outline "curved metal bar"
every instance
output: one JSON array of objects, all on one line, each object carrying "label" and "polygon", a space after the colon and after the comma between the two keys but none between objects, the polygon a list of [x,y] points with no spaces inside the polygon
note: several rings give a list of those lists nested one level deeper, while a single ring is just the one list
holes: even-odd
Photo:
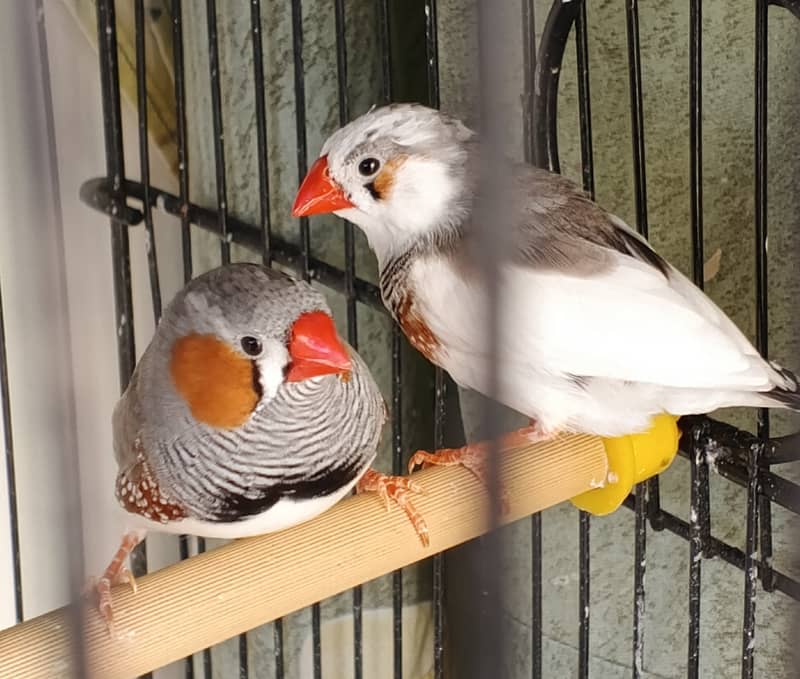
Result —
[{"label": "curved metal bar", "polygon": [[[541,38],[534,78],[533,114],[534,138],[534,163],[538,166],[556,172],[560,171],[557,131],[557,109],[558,89],[560,72],[567,41],[579,13],[584,0],[555,0],[550,9]],[[800,20],[800,0],[769,0],[769,5],[784,8]]]},{"label": "curved metal bar", "polygon": [[559,77],[567,40],[580,11],[583,0],[555,0],[549,12],[541,39],[534,78],[534,95],[533,106],[534,128],[534,163],[538,166],[556,172],[560,171],[557,134],[557,104]]},{"label": "curved metal bar", "polygon": [[[229,215],[227,219],[227,231],[224,237],[221,231],[217,214],[214,210],[204,208],[193,203],[183,203],[180,197],[152,186],[150,192],[151,206],[176,217],[185,218],[197,227],[258,254],[263,252],[263,231],[259,226],[245,222]],[[141,183],[130,180],[123,181],[120,191],[113,194],[108,177],[87,180],[80,188],[80,197],[88,205],[108,214],[114,214],[116,219],[132,227],[143,222],[143,211],[127,205],[126,199],[144,201],[144,188]],[[308,261],[310,278],[344,295],[346,291],[343,272],[332,265],[314,257],[309,257]],[[273,235],[272,242],[273,258],[277,263],[290,268],[297,274],[303,274],[303,251],[300,246]],[[356,300],[387,314],[378,289],[374,284],[357,277],[354,281],[354,292]]]},{"label": "curved metal bar", "polygon": [[768,0],[768,4],[774,6],[780,7],[785,9],[792,13],[796,18],[800,19],[800,0]]}]

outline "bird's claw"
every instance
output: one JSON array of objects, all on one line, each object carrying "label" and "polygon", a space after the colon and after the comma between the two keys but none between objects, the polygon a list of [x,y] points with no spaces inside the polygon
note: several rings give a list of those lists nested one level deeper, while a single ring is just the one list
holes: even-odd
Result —
[{"label": "bird's claw", "polygon": [[82,596],[91,600],[112,638],[117,638],[114,622],[111,589],[114,584],[110,578],[105,576],[99,577],[91,576],[87,578],[82,592]]},{"label": "bird's claw", "polygon": [[[488,479],[487,458],[489,451],[488,444],[483,442],[465,446],[461,448],[440,449],[434,453],[420,450],[413,454],[409,461],[409,473],[420,465],[423,469],[432,466],[447,466],[460,465],[472,473],[485,487],[489,487]],[[500,487],[501,515],[507,515],[510,510],[510,500],[506,489],[501,482]]]},{"label": "bird's claw", "polygon": [[391,509],[392,502],[396,504],[406,513],[423,545],[427,547],[430,543],[428,527],[422,515],[415,507],[408,496],[411,493],[426,494],[421,485],[407,477],[388,475],[370,469],[362,476],[357,485],[357,492],[375,492],[384,502],[387,512]]},{"label": "bird's claw", "polygon": [[125,561],[131,552],[142,539],[143,534],[127,533],[123,538],[119,549],[101,577],[90,577],[84,589],[84,595],[97,596],[97,611],[104,622],[109,633],[113,638],[117,637],[114,625],[113,605],[111,591],[113,587],[125,583],[129,585],[135,594],[138,590],[138,585],[130,569],[125,565]]},{"label": "bird's claw", "polygon": [[[417,467],[461,465],[473,474],[485,487],[489,488],[487,462],[491,447],[491,442],[483,441],[458,448],[441,449],[433,453],[421,450],[413,454],[410,459],[408,468],[410,473]],[[496,441],[497,452],[502,452],[514,448],[518,448],[552,438],[555,433],[544,430],[535,422],[531,420],[528,426],[519,429],[505,434]],[[507,492],[501,481],[499,489],[501,505],[500,510],[502,515],[508,514],[510,510],[510,500]]]},{"label": "bird's claw", "polygon": [[135,595],[138,591],[138,586],[137,582],[129,568],[123,566],[120,570],[118,578],[112,584],[114,585],[127,583]]},{"label": "bird's claw", "polygon": [[102,577],[97,580],[96,589],[98,597],[97,609],[107,628],[111,637],[117,637],[114,625],[114,619],[111,592],[112,583],[110,579],[106,577]]}]

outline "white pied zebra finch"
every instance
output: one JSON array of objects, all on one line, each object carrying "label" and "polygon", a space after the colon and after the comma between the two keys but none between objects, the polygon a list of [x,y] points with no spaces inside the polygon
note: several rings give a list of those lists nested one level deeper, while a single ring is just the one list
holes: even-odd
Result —
[{"label": "white pied zebra finch", "polygon": [[194,278],[170,303],[113,414],[114,453],[119,467],[115,494],[128,519],[122,545],[102,577],[95,582],[101,615],[112,625],[111,587],[121,581],[136,586],[124,562],[148,530],[216,538],[238,538],[280,530],[310,519],[332,506],[355,486],[360,491],[377,491],[388,505],[393,500],[405,510],[423,542],[427,544],[427,526],[408,499],[408,492],[421,490],[407,478],[386,476],[369,468],[377,452],[386,415],[385,403],[363,360],[339,338],[324,297],[310,285],[255,264],[231,264]]},{"label": "white pied zebra finch", "polygon": [[[531,426],[508,435],[503,445],[539,440],[567,431],[612,436],[643,432],[656,414],[688,415],[735,405],[800,409],[797,379],[777,364],[763,359],[734,323],[703,293],[621,220],[603,209],[567,178],[525,164],[508,162],[510,203],[504,224],[514,245],[499,265],[507,329],[499,334],[499,401],[532,419]],[[480,276],[475,232],[469,226],[478,186],[480,144],[477,135],[457,120],[438,111],[415,104],[397,104],[370,111],[329,136],[298,192],[292,212],[296,216],[333,212],[361,227],[378,259],[382,299],[413,345],[461,385],[486,394],[491,381],[486,323],[487,290]],[[411,462],[464,464],[480,476],[486,444],[476,444],[435,457],[420,451]]]}]

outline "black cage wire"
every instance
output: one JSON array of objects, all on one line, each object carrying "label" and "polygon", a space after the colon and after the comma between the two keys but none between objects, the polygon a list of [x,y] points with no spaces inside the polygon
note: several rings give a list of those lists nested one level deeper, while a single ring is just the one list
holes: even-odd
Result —
[{"label": "black cage wire", "polygon": [[[345,268],[312,257],[308,218],[299,219],[299,246],[271,233],[266,102],[263,86],[262,2],[251,0],[251,41],[254,69],[260,221],[248,224],[228,212],[225,149],[217,34],[218,9],[214,0],[206,0],[209,66],[217,204],[212,210],[193,203],[189,191],[182,0],[171,0],[177,133],[179,195],[174,195],[150,184],[143,0],[135,0],[136,64],[141,175],[136,181],[125,176],[115,0],[97,0],[97,25],[107,170],[107,175],[84,183],[81,198],[110,217],[120,379],[124,386],[134,369],[135,353],[128,229],[144,227],[153,239],[153,210],[160,209],[178,218],[182,236],[184,280],[193,277],[191,225],[218,236],[222,263],[230,261],[231,242],[261,254],[265,263],[277,262],[346,296],[348,341],[357,347],[356,313],[359,303],[384,312],[377,287],[355,273],[353,226],[344,223]],[[628,557],[635,561],[632,587],[633,637],[629,666],[633,677],[642,677],[647,532],[669,531],[690,543],[689,560],[686,566],[689,588],[685,622],[688,638],[687,677],[699,677],[702,567],[706,559],[719,558],[742,571],[741,677],[753,677],[756,588],[800,600],[800,581],[772,567],[771,513],[774,504],[800,515],[800,488],[775,470],[779,465],[798,460],[798,434],[770,439],[768,413],[760,411],[756,435],[704,416],[683,418],[680,454],[691,463],[691,516],[688,522],[661,507],[658,477],[640,486],[623,504],[635,513],[635,540]],[[520,21],[524,37],[524,122],[525,158],[540,166],[559,172],[557,121],[560,70],[570,32],[575,31],[582,177],[584,188],[594,196],[594,186],[586,2],[556,0],[549,11],[537,46],[533,0],[522,0]],[[766,355],[768,333],[767,264],[767,83],[768,9],[773,5],[800,17],[798,0],[755,0],[754,116],[756,217],[753,239],[756,265],[757,347]],[[703,286],[702,2],[689,0],[691,258],[694,283]],[[625,15],[637,229],[647,236],[648,222],[638,5],[634,2],[619,3]],[[745,549],[734,546],[712,532],[709,462],[712,453],[716,473],[747,490]],[[291,0],[293,64],[298,182],[304,177],[308,163],[306,104],[301,0]],[[17,619],[22,620],[22,596],[9,391],[0,307],[0,378],[11,513]],[[590,601],[590,518],[579,511],[579,605],[574,619],[579,628],[578,677],[589,677]],[[531,516],[532,571],[531,676],[542,677],[542,519]],[[427,104],[439,106],[439,77],[436,0],[409,3],[406,11],[419,11],[424,27],[425,58],[418,76],[427,83]],[[445,644],[445,554],[431,558],[434,637],[434,677],[445,677],[446,654],[467,652]],[[394,473],[402,473],[406,450],[399,405],[404,397],[401,376],[402,335],[395,326],[391,334],[392,380],[391,436]],[[344,0],[334,0],[339,121],[348,122],[346,17]],[[394,101],[392,35],[393,2],[378,2],[383,101]],[[402,576],[393,574],[393,677],[402,678]],[[441,370],[435,370],[434,443],[443,446],[449,414],[444,405],[449,383]],[[361,590],[353,590],[354,677],[362,677],[363,620]],[[325,676],[320,647],[320,611],[318,603],[311,610],[314,679]],[[153,311],[158,318],[162,304],[155,248],[147,250]],[[284,677],[282,625],[274,623],[274,677]],[[247,634],[240,639],[239,677],[249,677]],[[147,557],[142,546],[136,555],[135,570],[144,571]],[[203,654],[202,676],[211,677],[211,653]],[[187,659],[185,676],[195,677],[195,666]],[[189,555],[187,540],[181,537],[181,558]]]}]

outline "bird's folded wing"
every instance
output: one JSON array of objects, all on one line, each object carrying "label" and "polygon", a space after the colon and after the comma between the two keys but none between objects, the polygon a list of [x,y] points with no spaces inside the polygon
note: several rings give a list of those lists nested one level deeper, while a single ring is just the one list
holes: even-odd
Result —
[{"label": "bird's folded wing", "polygon": [[[666,276],[648,263],[620,253],[612,253],[613,265],[594,275],[572,275],[558,270],[542,270],[514,263],[504,266],[501,293],[503,328],[500,352],[507,368],[520,369],[530,363],[534,371],[585,377],[599,377],[677,387],[746,390],[765,390],[776,381],[776,374],[721,311],[674,269]],[[430,326],[444,348],[449,348],[461,356],[472,354],[477,359],[487,353],[486,296],[479,283],[461,275],[444,259],[421,270],[418,289],[425,291],[420,302]]]}]

